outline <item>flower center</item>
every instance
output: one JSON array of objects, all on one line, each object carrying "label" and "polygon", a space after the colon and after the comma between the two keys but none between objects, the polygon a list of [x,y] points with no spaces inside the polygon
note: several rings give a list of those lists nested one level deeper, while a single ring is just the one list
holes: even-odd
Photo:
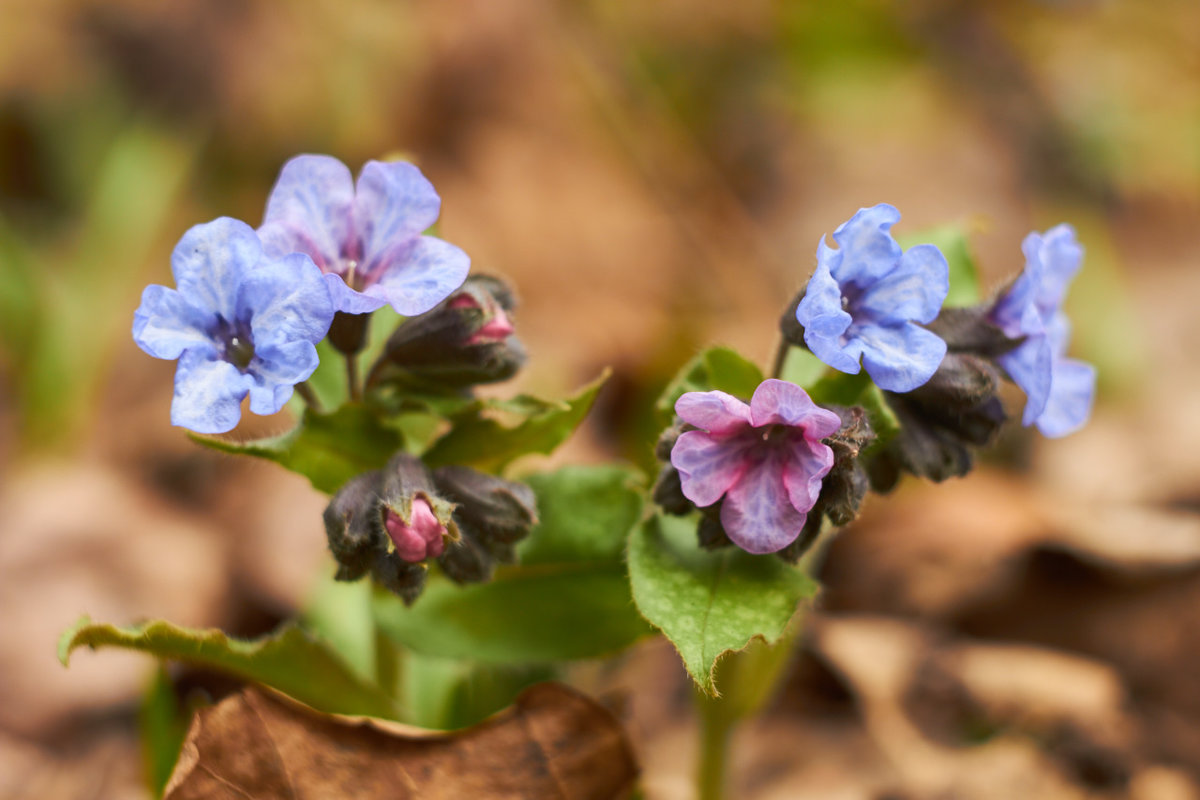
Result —
[{"label": "flower center", "polygon": [[216,332],[216,337],[223,345],[222,358],[236,367],[242,372],[246,372],[255,355],[254,346],[249,325],[244,322],[230,323],[218,316],[218,328]]}]

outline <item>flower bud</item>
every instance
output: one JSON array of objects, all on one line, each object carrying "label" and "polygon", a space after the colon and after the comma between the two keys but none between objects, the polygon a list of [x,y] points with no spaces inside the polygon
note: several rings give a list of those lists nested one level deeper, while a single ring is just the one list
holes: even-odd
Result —
[{"label": "flower bud", "polygon": [[513,295],[504,283],[490,276],[475,275],[431,311],[403,322],[390,337],[380,358],[372,368],[368,381],[370,387],[392,386],[398,389],[441,392],[461,390],[474,385],[501,381],[513,376],[525,361],[525,350],[515,336],[509,313],[513,307]]},{"label": "flower bud", "polygon": [[804,338],[805,328],[799,321],[797,317],[797,308],[806,295],[807,287],[796,295],[780,319],[780,332],[783,339],[790,345],[807,349],[807,345]]},{"label": "flower bud", "polygon": [[946,341],[948,353],[970,353],[986,357],[995,357],[1011,350],[1020,342],[1010,338],[989,319],[990,305],[981,305],[964,308],[943,308],[935,319],[925,327]]},{"label": "flower bud", "polygon": [[452,519],[453,504],[436,494],[431,477],[420,460],[405,453],[397,453],[383,469],[368,472],[351,479],[334,497],[323,513],[330,549],[339,565],[336,580],[354,581],[371,572],[375,580],[401,596],[406,603],[411,603],[419,594],[424,584],[427,568],[423,561],[443,555],[447,543],[456,540],[460,534]]},{"label": "flower bud", "polygon": [[720,515],[720,510],[723,500],[713,505],[700,510],[702,514],[697,530],[697,536],[700,547],[710,551],[732,546],[733,542],[728,536],[721,522]]},{"label": "flower bud", "polygon": [[426,497],[417,496],[411,503],[411,519],[407,522],[391,509],[386,509],[384,521],[385,527],[395,546],[397,554],[404,560],[411,563],[417,563],[427,558],[440,556],[444,550],[444,536],[448,534],[446,527],[437,520]]},{"label": "flower bud", "polygon": [[372,567],[376,551],[385,548],[384,538],[380,533],[377,520],[379,513],[377,504],[382,485],[382,473],[377,470],[359,475],[348,482],[336,493],[323,514],[329,548],[339,564],[336,580],[351,581],[360,578]]},{"label": "flower bud", "polygon": [[454,503],[453,522],[461,536],[460,540],[450,545],[439,561],[447,575],[459,583],[477,582],[489,577],[495,563],[510,563],[515,560],[515,544],[525,537],[537,520],[535,495],[529,487],[521,483],[509,481],[462,466],[447,466],[435,470],[432,477],[439,494]]},{"label": "flower bud", "polygon": [[842,427],[834,434],[823,441],[832,449],[834,456],[834,465],[824,478],[820,494],[813,511],[827,516],[834,525],[840,527],[846,525],[857,516],[868,486],[868,480],[859,458],[861,452],[877,438],[862,407],[843,407],[833,406],[829,409],[838,414],[842,421]]},{"label": "flower bud", "polygon": [[678,470],[668,463],[662,467],[655,483],[652,496],[654,502],[660,506],[666,513],[678,516],[683,516],[695,510],[695,505],[683,495],[681,480]]},{"label": "flower bud", "polygon": [[398,552],[387,552],[382,550],[376,552],[372,573],[376,582],[399,596],[406,606],[410,605],[418,598],[424,587],[428,570],[424,564],[410,563],[399,556]]}]

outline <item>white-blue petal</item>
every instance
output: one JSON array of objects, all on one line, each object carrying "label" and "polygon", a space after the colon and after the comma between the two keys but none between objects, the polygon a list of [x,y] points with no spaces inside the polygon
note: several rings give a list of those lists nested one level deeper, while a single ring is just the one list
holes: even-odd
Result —
[{"label": "white-blue petal", "polygon": [[281,258],[265,260],[243,280],[238,296],[236,320],[250,322],[253,341],[256,348],[295,341],[316,342],[323,339],[332,321],[334,310],[326,282],[321,272],[306,254],[293,253]]},{"label": "white-blue petal", "polygon": [[318,365],[319,358],[314,344],[308,341],[292,341],[276,346],[256,347],[255,357],[248,371],[255,381],[250,389],[250,409],[254,414],[267,415],[277,413],[292,395],[294,385],[309,378]]},{"label": "white-blue petal", "polygon": [[178,364],[175,379],[175,390],[171,408],[171,423],[201,433],[210,434],[227,432],[235,427],[240,418],[240,402],[246,395],[254,381],[250,376],[242,373],[233,365],[203,352],[185,351]]},{"label": "white-blue petal", "polygon": [[262,246],[253,229],[243,222],[226,216],[195,226],[185,233],[172,253],[171,264],[179,293],[192,305],[205,312],[221,316],[227,321],[234,321],[238,291],[245,274],[259,264],[263,257]]},{"label": "white-blue petal", "polygon": [[936,371],[946,353],[946,343],[935,334],[913,323],[909,322],[898,326],[863,326],[856,329],[856,338],[862,347],[863,365],[874,382],[882,389],[894,392],[908,392],[926,383]]},{"label": "white-blue petal", "polygon": [[193,348],[214,347],[208,331],[215,323],[215,317],[193,306],[177,291],[161,285],[149,285],[143,292],[141,304],[135,313],[132,333],[136,344],[147,353],[157,358],[168,359],[178,358],[185,349]]},{"label": "white-blue petal", "polygon": [[1045,335],[1034,335],[1012,350],[997,357],[996,361],[1005,371],[1013,382],[1025,392],[1027,400],[1023,415],[1023,424],[1029,426],[1043,413],[1051,388],[1053,356]]},{"label": "white-blue petal", "polygon": [[1036,425],[1043,435],[1055,438],[1065,436],[1081,428],[1090,416],[1095,393],[1096,371],[1090,364],[1072,359],[1059,359],[1053,365],[1050,391],[1044,410],[1037,418]]},{"label": "white-blue petal", "polygon": [[841,284],[852,283],[859,287],[868,287],[893,268],[901,256],[901,248],[888,231],[900,218],[899,210],[888,204],[880,204],[873,207],[860,209],[854,216],[836,229],[833,236],[842,254],[841,262],[833,269],[833,277]]},{"label": "white-blue petal", "polygon": [[892,270],[866,288],[853,309],[860,323],[867,317],[882,324],[897,324],[908,321],[927,323],[936,318],[948,293],[949,285],[948,261],[935,245],[916,245],[906,251]]}]

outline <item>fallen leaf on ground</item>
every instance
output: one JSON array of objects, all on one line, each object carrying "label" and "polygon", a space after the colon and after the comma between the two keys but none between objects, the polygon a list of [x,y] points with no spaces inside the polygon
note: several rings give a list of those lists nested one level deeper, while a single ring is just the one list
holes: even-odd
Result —
[{"label": "fallen leaf on ground", "polygon": [[166,793],[167,800],[209,799],[254,797],[263,800],[339,797],[374,798],[467,798],[493,800],[501,798],[600,799],[623,797],[631,790],[638,771],[629,744],[617,720],[599,704],[562,685],[547,682],[524,691],[511,708],[472,728],[447,734],[367,720],[326,715],[250,688],[196,714]]}]

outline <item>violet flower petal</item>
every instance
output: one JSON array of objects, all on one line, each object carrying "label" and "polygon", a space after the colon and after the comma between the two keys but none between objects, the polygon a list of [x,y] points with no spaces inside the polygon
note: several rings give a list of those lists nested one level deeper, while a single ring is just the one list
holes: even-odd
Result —
[{"label": "violet flower petal", "polygon": [[777,552],[796,539],[804,525],[806,514],[793,507],[783,480],[784,468],[783,455],[778,451],[768,451],[762,459],[750,465],[726,495],[721,508],[721,522],[729,538],[738,546],[750,553],[759,554]]},{"label": "violet flower petal", "polygon": [[716,502],[740,480],[749,466],[750,460],[749,456],[758,440],[748,431],[748,436],[719,437],[700,431],[689,431],[681,434],[671,452],[671,464],[679,471],[682,493],[699,507],[706,507]]},{"label": "violet flower petal", "polygon": [[291,159],[285,164],[269,197],[263,224],[258,231],[267,254],[276,258],[293,252],[306,253],[322,271],[339,272],[343,258],[357,258],[358,254],[345,252],[346,244],[355,240],[352,210],[354,199],[354,183],[349,169],[338,159],[323,155],[301,155]]},{"label": "violet flower petal", "polygon": [[723,436],[733,433],[750,425],[751,413],[749,406],[739,399],[722,391],[710,391],[706,392],[686,392],[676,401],[675,408],[676,414],[686,423],[719,436]]}]

